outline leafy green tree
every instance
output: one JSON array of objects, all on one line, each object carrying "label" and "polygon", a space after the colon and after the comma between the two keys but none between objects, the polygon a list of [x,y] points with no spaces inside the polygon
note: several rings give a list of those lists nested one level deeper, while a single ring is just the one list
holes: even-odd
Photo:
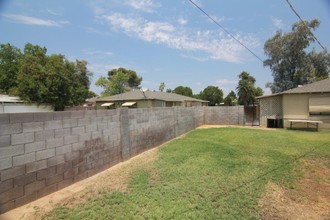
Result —
[{"label": "leafy green tree", "polygon": [[[17,88],[19,97],[22,99],[29,102],[34,102],[38,100],[42,101],[47,94],[48,89],[48,85],[46,85],[47,73],[45,68],[47,57],[46,52],[47,52],[46,48],[43,48],[39,46],[30,44],[26,44],[24,50],[24,54],[20,62],[20,67],[18,72],[17,81],[18,83]],[[48,79],[52,81],[54,80]]]},{"label": "leafy green tree", "polygon": [[316,80],[317,81],[330,77],[330,54],[326,52],[328,51],[323,51],[318,53],[314,50],[308,54],[308,59],[306,59],[310,61],[310,66],[311,70],[310,71],[313,76],[315,76]]},{"label": "leafy green tree", "polygon": [[244,71],[239,75],[239,79],[240,79],[237,87],[238,103],[241,105],[247,106],[251,104],[254,104],[256,100],[254,99],[258,96],[260,96],[263,94],[263,90],[260,87],[256,88],[255,86],[255,82],[256,82],[255,78],[245,71]]},{"label": "leafy green tree", "polygon": [[224,104],[227,106],[232,106],[237,105],[237,97],[234,91],[232,91],[225,97],[224,102]]},{"label": "leafy green tree", "polygon": [[96,93],[90,90],[89,89],[87,98],[93,98],[98,96]]},{"label": "leafy green tree", "polygon": [[102,76],[96,81],[95,85],[98,86],[102,87],[104,89],[101,93],[101,95],[102,97],[114,95],[123,93],[128,91],[131,89],[127,86],[127,82],[129,78],[128,76],[121,72],[119,72],[114,75],[113,74],[110,80]]},{"label": "leafy green tree", "polygon": [[20,49],[16,48],[16,47],[9,44],[1,44],[0,47],[0,93],[14,94],[17,92],[15,92],[17,85],[17,74],[20,68],[19,61],[22,55]]},{"label": "leafy green tree", "polygon": [[276,93],[291,89],[304,84],[309,83],[329,77],[330,69],[330,54],[325,51],[318,53],[315,51],[308,52],[307,50],[312,42],[314,42],[312,31],[318,27],[320,23],[316,18],[310,21],[300,22],[293,24],[291,32],[285,33],[279,31],[271,38],[266,41],[264,48],[265,54],[269,57],[264,62],[264,66],[269,66],[273,75],[273,82],[266,85],[271,88],[272,93]]},{"label": "leafy green tree", "polygon": [[126,84],[129,80],[129,76],[122,72],[118,72],[118,73],[112,76],[109,84],[110,88],[110,89],[112,92],[112,94],[118,94],[123,93],[130,90],[131,87],[127,87]]},{"label": "leafy green tree", "polygon": [[172,92],[177,94],[186,96],[191,97],[193,97],[193,93],[191,88],[189,87],[180,86],[176,87],[173,91],[172,89]]},{"label": "leafy green tree", "polygon": [[75,62],[71,62],[66,59],[64,55],[56,54],[47,56],[47,48],[38,46],[39,45],[25,44],[24,53],[20,61],[20,66],[17,77],[17,92],[20,98],[29,102],[35,102],[42,105],[44,103],[52,105],[57,110],[63,110],[65,106],[77,105],[83,103],[88,96],[89,86],[89,77],[91,74],[86,67],[87,62],[78,60]]},{"label": "leafy green tree", "polygon": [[108,78],[102,76],[96,81],[95,85],[98,86],[102,87],[104,89],[101,93],[102,97],[119,94],[125,92],[129,91],[134,88],[138,88],[142,80],[142,77],[139,77],[136,73],[136,72],[132,70],[128,70],[124,68],[117,68],[119,69],[114,69],[109,71],[108,74]]},{"label": "leafy green tree", "polygon": [[215,86],[207,86],[199,95],[199,97],[203,100],[209,101],[209,106],[213,106],[218,105],[223,102],[223,91],[217,87]]},{"label": "leafy green tree", "polygon": [[110,86],[110,82],[106,77],[102,76],[100,77],[99,77],[95,83],[96,86],[103,88],[103,91],[101,93],[101,97],[110,96],[111,94]]},{"label": "leafy green tree", "polygon": [[160,82],[159,91],[163,92],[166,86],[164,82],[162,82],[161,84]]},{"label": "leafy green tree", "polygon": [[255,97],[262,96],[263,96],[264,92],[262,89],[263,88],[257,87],[255,90]]},{"label": "leafy green tree", "polygon": [[140,86],[142,79],[142,77],[138,76],[136,72],[132,70],[127,69],[120,67],[122,68],[115,69],[111,69],[113,70],[108,71],[108,80],[111,81],[113,77],[117,75],[118,78],[118,75],[116,74],[120,73],[120,76],[123,77],[123,75],[124,75],[126,79],[126,75],[128,78],[127,82],[124,83],[126,87],[128,87],[132,89],[137,88]]}]

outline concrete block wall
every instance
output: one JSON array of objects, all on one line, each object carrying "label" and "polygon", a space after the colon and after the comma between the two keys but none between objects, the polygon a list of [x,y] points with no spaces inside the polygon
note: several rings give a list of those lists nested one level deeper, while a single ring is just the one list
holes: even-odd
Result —
[{"label": "concrete block wall", "polygon": [[29,202],[58,190],[80,180],[88,177],[121,161],[122,157],[121,153],[120,116],[121,112],[118,110],[112,110],[108,111],[86,111],[64,112],[32,113],[0,114],[0,214],[6,211]]},{"label": "concrete block wall", "polygon": [[207,107],[204,114],[205,116],[205,124],[216,125],[244,125],[245,123],[244,106],[221,106],[219,107]]},{"label": "concrete block wall", "polygon": [[181,107],[165,108],[129,109],[54,112],[36,113],[28,113],[0,114],[0,214],[63,188],[97,173],[133,156],[189,131],[203,124],[242,124],[243,112],[240,107],[193,107],[187,108]]}]

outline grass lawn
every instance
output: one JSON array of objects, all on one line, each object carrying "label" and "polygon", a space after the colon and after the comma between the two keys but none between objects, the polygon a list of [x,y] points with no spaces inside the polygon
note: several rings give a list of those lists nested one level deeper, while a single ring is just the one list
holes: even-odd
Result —
[{"label": "grass lawn", "polygon": [[324,166],[330,169],[330,131],[312,132],[287,130],[283,129],[275,130],[263,130],[239,128],[213,128],[211,129],[198,129],[189,133],[184,137],[170,142],[160,147],[158,159],[146,168],[138,168],[131,175],[127,190],[114,192],[100,191],[98,195],[89,198],[86,202],[70,207],[66,205],[57,205],[54,210],[41,217],[45,219],[259,219],[261,214],[259,200],[265,190],[266,185],[270,182],[274,183],[286,189],[293,189],[297,187],[296,183],[303,175],[301,168],[301,159],[325,161]]}]

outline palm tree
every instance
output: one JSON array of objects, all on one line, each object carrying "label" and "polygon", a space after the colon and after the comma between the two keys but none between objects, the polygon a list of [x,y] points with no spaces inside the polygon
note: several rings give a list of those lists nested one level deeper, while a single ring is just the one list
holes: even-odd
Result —
[{"label": "palm tree", "polygon": [[256,82],[255,78],[252,76],[247,72],[243,71],[239,76],[240,79],[238,85],[236,89],[237,91],[238,99],[238,103],[242,105],[247,106],[255,103],[255,97],[263,95],[263,92],[261,88],[259,87],[256,88],[255,86],[255,82]]},{"label": "palm tree", "polygon": [[166,86],[164,82],[161,82],[159,88],[160,91],[163,92]]},{"label": "palm tree", "polygon": [[249,106],[247,105],[252,104],[254,103],[255,93],[255,89],[252,83],[246,80],[240,80],[240,81],[236,89],[237,89],[238,99],[239,104],[243,104],[245,106]]}]

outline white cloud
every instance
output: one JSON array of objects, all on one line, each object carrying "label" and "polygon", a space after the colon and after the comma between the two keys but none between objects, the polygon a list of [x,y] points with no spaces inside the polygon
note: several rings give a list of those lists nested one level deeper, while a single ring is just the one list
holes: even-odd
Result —
[{"label": "white cloud", "polygon": [[[189,29],[184,26],[175,26],[169,22],[149,21],[140,17],[130,17],[126,15],[118,13],[113,13],[115,14],[99,16],[99,18],[108,23],[113,30],[121,31],[132,37],[136,37],[145,41],[152,42],[160,44],[164,44],[171,48],[193,52],[201,52],[206,54],[207,59],[221,60],[229,62],[240,63],[243,59],[243,53],[247,52],[242,46],[229,36],[217,31],[197,31]],[[251,35],[247,34],[243,36],[236,34],[235,37],[250,48],[254,48],[259,45],[258,41]]]},{"label": "white cloud", "polygon": [[28,25],[44,26],[53,27],[60,27],[69,24],[69,22],[67,21],[58,21],[43,19],[38,18],[34,17],[16,14],[3,14],[1,15],[9,20],[9,21],[17,23],[20,23]]},{"label": "white cloud", "polygon": [[279,29],[283,29],[285,26],[283,22],[283,20],[274,18],[273,20],[272,18],[272,22],[275,27]]},{"label": "white cloud", "polygon": [[127,0],[126,3],[128,5],[133,8],[147,12],[154,12],[154,9],[161,6],[159,5],[161,4],[154,2],[156,1],[150,0]]},{"label": "white cloud", "polygon": [[178,21],[179,24],[183,26],[187,24],[189,22],[185,19],[181,18],[179,18]]}]

